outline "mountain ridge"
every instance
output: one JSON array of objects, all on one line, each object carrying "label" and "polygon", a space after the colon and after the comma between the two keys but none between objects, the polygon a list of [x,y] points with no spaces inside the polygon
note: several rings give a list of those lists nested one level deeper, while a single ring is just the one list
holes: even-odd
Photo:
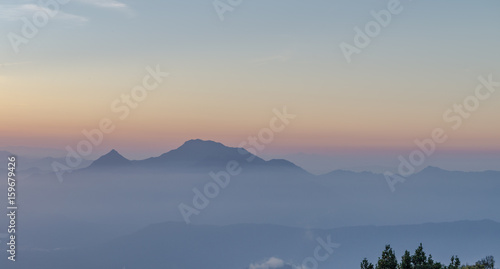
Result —
[{"label": "mountain ridge", "polygon": [[92,162],[92,164],[88,167],[90,168],[98,166],[104,167],[105,166],[119,166],[130,165],[131,161],[124,157],[114,149],[111,150],[111,151],[103,155],[96,160]]},{"label": "mountain ridge", "polygon": [[124,157],[114,149],[100,157],[91,164],[88,168],[114,168],[128,166],[162,169],[166,168],[175,169],[191,169],[221,167],[225,167],[228,162],[234,161],[238,162],[241,166],[248,166],[270,168],[283,168],[295,170],[305,173],[309,173],[306,170],[285,159],[274,159],[267,161],[251,153],[243,148],[230,147],[218,142],[209,140],[193,139],[185,142],[177,148],[162,154],[156,157],[152,157],[140,160],[130,160]]},{"label": "mountain ridge", "polygon": [[[182,167],[195,169],[205,167],[222,166],[226,165],[228,161],[236,161],[242,165],[249,164],[256,166],[295,169],[310,175],[313,175],[305,169],[286,159],[272,159],[267,161],[251,153],[243,148],[231,147],[215,141],[198,139],[191,139],[186,141],[180,146],[167,152],[155,157],[151,157],[139,160],[130,160],[126,158],[114,149],[95,160],[89,167],[111,168],[122,167],[131,165],[149,167],[171,167],[178,168]],[[317,175],[317,177],[376,176],[381,174],[368,171],[357,172],[346,169],[336,169],[323,174]],[[454,173],[458,172],[463,173],[481,173],[485,172],[492,173],[500,172],[495,170],[475,171],[455,171],[443,169],[435,166],[429,165],[419,171],[412,174],[411,176],[424,175],[428,173],[435,174]]]}]

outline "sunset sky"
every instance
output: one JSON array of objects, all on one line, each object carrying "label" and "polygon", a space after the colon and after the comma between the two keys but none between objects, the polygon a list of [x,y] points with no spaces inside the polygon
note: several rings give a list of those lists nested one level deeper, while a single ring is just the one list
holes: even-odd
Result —
[{"label": "sunset sky", "polygon": [[[360,154],[413,149],[413,140],[428,138],[435,127],[444,128],[450,138],[439,150],[464,154],[500,153],[500,90],[494,93],[455,131],[443,119],[443,113],[473,94],[479,84],[478,77],[493,74],[493,81],[500,81],[500,21],[498,1],[401,1],[402,10],[360,54],[353,55],[351,64],[347,62],[339,46],[343,42],[353,44],[355,27],[361,28],[374,19],[369,11],[386,9],[388,1],[377,0],[365,1],[298,1],[294,0],[244,1],[220,20],[211,0],[183,1],[157,0],[148,1],[74,0],[60,7],[60,11],[15,53],[8,38],[9,33],[21,34],[22,16],[31,20],[39,1],[9,1],[0,3],[0,147],[15,146],[42,147],[62,149],[83,139],[82,130],[97,128],[102,118],[111,118],[116,125],[116,131],[106,135],[97,153],[116,148],[130,157],[153,156],[179,146],[184,141],[195,138],[214,140],[234,147],[268,125],[275,109],[286,108],[297,117],[268,146],[266,153],[273,154],[350,152]],[[142,82],[147,66],[158,66],[170,76],[122,121],[111,109],[112,102]]]}]

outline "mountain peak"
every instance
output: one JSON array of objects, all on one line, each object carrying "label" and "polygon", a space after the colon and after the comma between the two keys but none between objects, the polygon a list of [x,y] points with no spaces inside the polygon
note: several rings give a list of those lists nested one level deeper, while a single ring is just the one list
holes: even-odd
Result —
[{"label": "mountain peak", "polygon": [[92,163],[92,166],[96,165],[101,166],[107,166],[126,165],[130,164],[130,160],[129,160],[124,157],[114,149],[111,150],[111,151],[104,155],[99,158]]},{"label": "mountain peak", "polygon": [[427,167],[421,170],[420,173],[422,172],[429,173],[436,173],[445,172],[449,172],[449,171],[442,169],[438,167],[432,166],[427,166]]},{"label": "mountain peak", "polygon": [[160,159],[172,161],[176,162],[203,163],[219,162],[223,163],[229,160],[233,160],[245,158],[245,156],[240,153],[238,148],[227,147],[221,143],[209,140],[193,139],[185,142],[179,147],[160,156]]},{"label": "mountain peak", "polygon": [[111,151],[104,155],[114,154],[112,155],[118,155],[122,156],[114,149],[111,150]]},{"label": "mountain peak", "polygon": [[231,161],[235,161],[242,165],[250,165],[256,168],[263,169],[295,169],[295,171],[303,171],[303,169],[288,161],[280,159],[275,159],[268,161],[264,160],[242,148],[232,147],[228,147],[221,143],[209,140],[193,139],[185,142],[178,148],[170,151],[159,156],[137,161],[131,161],[122,156],[114,149],[93,162],[91,166],[96,167],[111,167],[131,165],[133,163],[135,167],[145,167],[163,169],[167,168],[171,170],[185,169],[185,171],[197,171],[200,169],[206,170],[209,166],[210,169],[224,167]]},{"label": "mountain peak", "polygon": [[226,146],[221,143],[210,140],[194,139],[192,139],[185,142],[184,143],[180,148],[226,148]]}]

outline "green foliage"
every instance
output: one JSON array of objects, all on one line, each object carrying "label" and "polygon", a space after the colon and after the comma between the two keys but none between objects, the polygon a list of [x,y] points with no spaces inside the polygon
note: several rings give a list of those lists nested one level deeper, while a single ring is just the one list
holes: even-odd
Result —
[{"label": "green foliage", "polygon": [[494,257],[492,256],[488,256],[484,258],[478,261],[477,261],[475,265],[465,265],[459,268],[462,269],[494,269],[494,263],[495,265]]},{"label": "green foliage", "polygon": [[486,268],[482,265],[465,265],[461,267],[459,268],[461,269],[484,269]]},{"label": "green foliage", "polygon": [[370,264],[366,258],[364,258],[364,259],[361,263],[360,268],[363,269],[374,269],[374,265],[371,263]]},{"label": "green foliage", "polygon": [[403,255],[401,260],[400,269],[413,269],[412,260],[410,253],[408,250],[406,250],[404,255]]},{"label": "green foliage", "polygon": [[379,257],[377,264],[376,269],[397,269],[398,265],[396,256],[390,245],[386,245],[385,249],[382,253],[382,257]]},{"label": "green foliage", "polygon": [[461,262],[460,261],[458,257],[456,256],[452,256],[450,260],[450,265],[445,269],[459,269],[460,267]]},{"label": "green foliage", "polygon": [[439,269],[444,268],[442,264],[438,262],[437,263],[433,261],[432,255],[429,255],[427,263],[429,269]]},{"label": "green foliage", "polygon": [[416,249],[414,254],[411,258],[411,260],[413,264],[413,268],[418,269],[427,269],[427,258],[425,252],[423,251],[423,247],[421,243],[417,249]]},{"label": "green foliage", "polygon": [[476,261],[476,266],[482,266],[486,269],[494,269],[495,261],[493,256],[488,256],[484,258],[477,262]]}]

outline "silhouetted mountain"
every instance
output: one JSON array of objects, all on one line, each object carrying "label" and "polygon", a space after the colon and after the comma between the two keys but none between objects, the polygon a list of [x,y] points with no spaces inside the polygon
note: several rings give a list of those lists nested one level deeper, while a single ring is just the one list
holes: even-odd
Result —
[{"label": "silhouetted mountain", "polygon": [[[27,157],[23,155],[16,154],[8,151],[0,151],[0,171],[3,175],[7,170],[8,157],[15,156],[16,158],[16,176],[20,179],[24,179],[30,177],[37,177],[43,174],[53,174],[53,170],[52,163],[57,162],[63,164],[67,163],[66,162],[65,158],[41,157]],[[82,158],[81,164],[77,168],[84,168],[90,165],[91,161]]]},{"label": "silhouetted mountain", "polygon": [[115,150],[113,149],[108,153],[102,156],[98,159],[93,162],[90,166],[90,168],[95,167],[110,167],[123,166],[130,165],[131,161],[127,159],[120,154]]},{"label": "silhouetted mountain", "polygon": [[[149,223],[167,220],[179,221],[183,219],[178,207],[181,203],[192,206],[198,192],[206,194],[218,179],[228,177],[223,174],[228,161],[237,159],[242,167],[241,173],[228,179],[227,187],[220,184],[217,197],[210,200],[205,213],[191,216],[191,222],[199,224],[223,224],[244,223],[249,221],[306,227],[322,228],[368,224],[395,224],[487,218],[500,221],[497,211],[499,202],[500,172],[491,171],[479,172],[456,172],[430,168],[409,177],[404,181],[395,183],[395,192],[391,191],[384,175],[365,172],[360,173],[338,170],[326,175],[316,176],[307,173],[287,161],[276,160],[266,161],[256,157],[250,163],[246,158],[253,156],[239,154],[240,149],[227,147],[219,143],[192,139],[177,149],[155,158],[139,161],[130,161],[131,165],[108,165],[96,166],[64,175],[64,183],[60,184],[54,175],[33,176],[27,179],[31,183],[24,187],[24,209],[40,213],[48,208],[59,213],[64,212],[68,217],[113,223],[118,219],[128,220],[121,225],[131,225],[135,227],[143,221]],[[130,162],[115,152],[95,162],[119,159],[126,163]],[[140,209],[142,218],[135,218],[132,208]],[[113,208],[113,215],[109,215],[109,209],[101,205],[107,205]]]},{"label": "silhouetted mountain", "polygon": [[413,176],[418,174],[422,176],[423,175],[435,175],[433,176],[440,175],[444,175],[448,173],[452,173],[457,171],[450,171],[442,169],[438,167],[432,166],[428,166],[423,169],[417,172],[413,173]]},{"label": "silhouetted mountain", "polygon": [[224,170],[229,162],[234,161],[243,167],[249,167],[254,168],[258,171],[267,172],[271,170],[280,172],[285,171],[292,170],[299,173],[307,173],[305,170],[286,160],[275,160],[266,161],[242,148],[228,147],[218,142],[195,139],[186,142],[178,148],[170,151],[159,156],[137,161],[129,161],[114,150],[95,161],[89,168],[110,168],[132,164],[138,169],[159,170],[190,172],[208,172],[215,169]]},{"label": "silhouetted mountain", "polygon": [[498,175],[500,171],[487,170],[485,171],[470,171],[466,172],[462,171],[452,171],[433,166],[427,166],[427,167],[423,169],[419,172],[414,174],[414,176],[426,177],[429,176],[435,177],[438,176],[471,176],[476,175],[480,177],[489,176],[493,176]]},{"label": "silhouetted mountain", "polygon": [[[170,151],[159,156],[140,161],[137,161],[137,164],[145,165],[158,164],[164,164],[162,165],[172,164],[186,166],[199,166],[224,165],[229,161],[234,160],[240,162],[246,162],[244,159],[249,157],[250,153],[243,149],[228,147],[220,143],[212,141],[206,141],[197,139],[195,140],[190,140],[186,142],[178,148]],[[260,158],[255,156],[254,160],[252,162],[256,164],[262,164],[266,162]]]}]

